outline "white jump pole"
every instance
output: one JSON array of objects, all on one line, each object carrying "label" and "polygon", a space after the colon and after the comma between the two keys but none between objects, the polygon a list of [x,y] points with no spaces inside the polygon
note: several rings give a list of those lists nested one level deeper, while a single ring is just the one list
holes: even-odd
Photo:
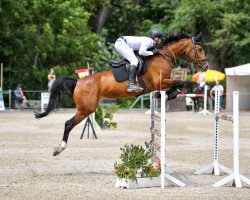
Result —
[{"label": "white jump pole", "polygon": [[231,186],[235,186],[237,188],[242,188],[241,180],[242,181],[249,185],[250,185],[250,180],[244,176],[239,173],[239,92],[237,91],[233,91],[233,153],[234,167],[233,171],[230,175],[212,185],[215,187],[219,187],[226,184],[231,181],[233,181]]},{"label": "white jump pole", "polygon": [[200,114],[207,115],[207,114],[211,115],[212,113],[207,110],[207,93],[208,87],[206,84],[204,87],[204,99],[203,110],[198,113]]},{"label": "white jump pole", "polygon": [[165,119],[166,121],[165,112],[165,104],[166,100],[165,95],[166,95],[166,91],[161,91],[161,130],[160,128],[161,134],[161,166],[161,189],[164,189],[165,185],[165,153],[165,139],[166,141],[165,134],[166,133],[165,126]]},{"label": "white jump pole", "polygon": [[202,174],[208,172],[208,171],[213,173],[215,175],[220,175],[220,171],[221,171],[225,173],[232,173],[232,171],[219,163],[219,155],[218,153],[219,137],[218,120],[217,115],[218,115],[220,111],[219,109],[220,103],[219,90],[216,90],[215,93],[215,106],[214,115],[215,119],[214,124],[214,154],[213,159],[214,159],[213,163],[210,164],[196,171],[195,174]]},{"label": "white jump pole", "polygon": [[[151,116],[154,114],[155,114],[155,99],[153,97],[154,92],[151,92],[150,95],[150,112]],[[155,126],[155,122],[153,118],[151,117],[150,124],[150,128],[156,127]],[[151,141],[154,141],[155,137],[154,139],[154,135],[151,131]],[[153,146],[152,145],[151,149],[153,156],[155,153],[155,151]]]},{"label": "white jump pole", "polygon": [[[157,129],[154,127],[154,123],[153,120],[154,118],[157,122],[158,121],[157,118],[161,118],[159,119],[160,125],[160,134],[157,135],[160,137],[160,152],[161,172],[161,189],[164,189],[165,185],[165,183],[167,180],[171,182],[180,187],[184,187],[185,185],[184,183],[170,175],[166,169],[166,157],[165,159],[166,153],[166,135],[165,137],[166,131],[165,127],[166,125],[166,111],[165,107],[166,101],[166,91],[161,91],[161,115],[160,117],[156,114],[155,109],[155,103],[153,99],[152,98],[151,111],[151,132],[151,142],[154,142],[154,137],[152,132],[157,132]],[[156,130],[156,131],[152,131],[152,129]],[[152,147],[154,152],[154,147]]]}]

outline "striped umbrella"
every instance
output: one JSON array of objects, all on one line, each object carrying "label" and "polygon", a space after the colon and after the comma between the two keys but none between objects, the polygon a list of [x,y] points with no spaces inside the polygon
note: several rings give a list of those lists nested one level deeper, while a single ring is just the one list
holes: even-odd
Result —
[{"label": "striped umbrella", "polygon": [[[218,81],[224,80],[225,78],[225,74],[216,70],[207,70],[205,73],[205,81],[208,82],[215,82],[217,78]],[[192,77],[192,80],[196,82],[198,79],[200,72],[195,73]]]}]

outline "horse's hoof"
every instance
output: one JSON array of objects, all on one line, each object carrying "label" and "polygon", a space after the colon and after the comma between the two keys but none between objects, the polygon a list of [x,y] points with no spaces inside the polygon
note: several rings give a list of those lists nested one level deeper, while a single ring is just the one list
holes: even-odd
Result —
[{"label": "horse's hoof", "polygon": [[53,156],[59,155],[63,150],[63,148],[59,147],[55,147],[54,151]]}]

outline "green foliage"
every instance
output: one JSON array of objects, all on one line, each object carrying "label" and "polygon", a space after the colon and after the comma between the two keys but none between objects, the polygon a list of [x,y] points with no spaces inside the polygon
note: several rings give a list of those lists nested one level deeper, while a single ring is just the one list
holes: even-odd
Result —
[{"label": "green foliage", "polygon": [[216,6],[217,4],[209,0],[179,0],[179,5],[175,11],[175,15],[174,19],[170,25],[169,27],[169,31],[172,32],[172,31],[177,32],[183,31],[187,32],[194,33],[201,31],[203,31],[199,28],[208,24],[206,23],[212,20],[216,20],[218,19],[214,18],[217,12],[216,11]]},{"label": "green foliage", "polygon": [[191,81],[192,81],[192,77],[193,75],[192,74],[188,74],[186,78],[186,80]]},{"label": "green foliage", "polygon": [[[135,101],[137,97],[130,97],[132,98],[118,99],[117,98],[117,103],[120,107],[121,108],[130,108]],[[149,108],[150,106],[150,101],[148,100],[144,100],[144,108]],[[134,107],[135,108],[141,108],[141,101],[138,101]]]},{"label": "green foliage", "polygon": [[112,121],[113,117],[113,113],[117,111],[119,107],[119,105],[112,103],[113,104],[109,104],[105,107],[104,111],[105,110],[104,118],[108,118],[109,119],[108,121],[104,121],[105,125],[109,128],[117,128],[117,123]]},{"label": "green foliage", "polygon": [[117,122],[109,121],[105,121],[104,119],[104,123],[107,128],[116,129],[118,126]]},{"label": "green foliage", "polygon": [[146,148],[145,148],[140,145],[133,145],[133,144],[129,146],[127,145],[126,144],[124,148],[121,148],[122,154],[120,155],[121,163],[117,163],[117,161],[114,165],[114,173],[120,178],[124,178],[129,179],[136,180],[137,176],[142,177],[152,177],[159,176],[160,172],[160,164],[156,167],[150,162],[149,161],[151,154],[151,149],[149,144],[145,143]]},{"label": "green foliage", "polygon": [[101,104],[99,104],[96,110],[95,115],[95,119],[96,121],[100,126],[103,122],[103,110],[101,106]]},{"label": "green foliage", "polygon": [[147,150],[145,150],[142,146],[138,145],[133,145],[133,144],[129,146],[127,145],[126,144],[124,148],[121,148],[122,153],[120,157],[121,161],[126,164],[127,167],[135,169],[138,169],[147,164],[149,158],[150,159],[151,154],[149,150],[151,149],[147,143]]},{"label": "green foliage", "polygon": [[226,66],[238,65],[239,63],[243,64],[249,62],[249,59],[244,52],[250,47],[250,15],[249,17],[250,10],[250,6],[244,4],[247,4],[247,1],[234,1],[230,0],[230,1],[223,0],[219,6],[221,12],[221,16],[219,22],[220,27],[214,30],[214,36],[215,36],[214,40],[210,42],[213,48],[217,49],[220,53],[220,57],[223,58],[222,63]]},{"label": "green foliage", "polygon": [[249,19],[250,7],[246,0],[241,1],[237,0],[224,0],[220,1],[200,0],[196,1],[192,0],[179,0],[179,5],[175,11],[175,16],[168,29],[171,32],[185,31],[191,33],[203,32],[203,39],[206,45],[207,54],[209,55],[210,66],[216,69],[220,69],[222,72],[225,67],[230,67],[235,66],[249,62],[249,59],[245,52],[250,46],[250,21]]},{"label": "green foliage", "polygon": [[119,105],[118,105],[114,103],[110,104],[108,104],[105,109],[105,113],[104,117],[107,118],[113,119],[113,113],[117,111],[119,109]]},{"label": "green foliage", "polygon": [[122,99],[117,99],[117,103],[120,107],[121,108],[130,108],[131,104],[132,105],[136,98],[134,97],[130,98]]},{"label": "green foliage", "polygon": [[[91,13],[87,11],[88,0],[82,0],[78,1],[74,0],[61,2],[62,1],[36,0],[32,1],[28,0],[15,1],[15,0],[1,2],[0,19],[0,61],[4,63],[4,86],[13,88],[16,80],[22,84],[25,83],[26,89],[47,89],[47,76],[49,69],[53,66],[62,66],[68,70],[61,75],[65,75],[74,76],[74,70],[86,66],[88,61],[98,52],[97,42],[100,40],[99,36],[92,32],[88,24]],[[91,63],[93,67],[96,63]],[[57,68],[56,72],[61,71]],[[34,74],[36,76],[30,76]]]}]

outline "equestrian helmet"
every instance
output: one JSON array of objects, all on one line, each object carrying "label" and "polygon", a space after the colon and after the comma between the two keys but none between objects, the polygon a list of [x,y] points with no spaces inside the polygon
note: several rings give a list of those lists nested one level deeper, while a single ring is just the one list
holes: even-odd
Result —
[{"label": "equestrian helmet", "polygon": [[162,38],[164,34],[162,30],[158,29],[152,29],[150,32],[149,37],[150,35],[150,38],[154,39],[156,37]]}]

